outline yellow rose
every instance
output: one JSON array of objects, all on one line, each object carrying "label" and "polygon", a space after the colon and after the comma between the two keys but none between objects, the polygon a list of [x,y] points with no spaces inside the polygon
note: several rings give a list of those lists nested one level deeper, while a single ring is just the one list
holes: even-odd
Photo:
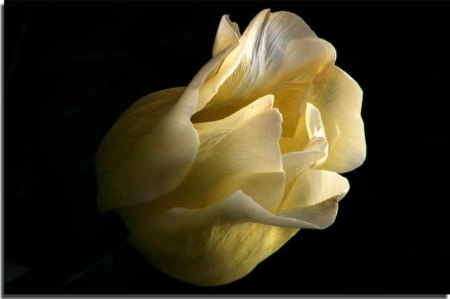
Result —
[{"label": "yellow rose", "polygon": [[139,100],[120,117],[102,141],[95,161],[99,189],[98,204],[101,211],[117,210],[130,231],[129,241],[164,273],[192,284],[203,286],[222,285],[236,280],[248,274],[256,265],[276,251],[302,228],[324,229],[334,222],[339,202],[349,190],[348,180],[338,174],[352,170],[364,162],[366,151],[363,123],[360,114],[363,93],[356,82],[334,65],[336,54],[331,44],[317,37],[300,17],[288,12],[272,13],[265,9],[255,17],[241,37],[237,24],[230,21],[226,15],[221,19],[213,49],[213,57],[198,73],[187,87],[168,89],[151,94]]}]

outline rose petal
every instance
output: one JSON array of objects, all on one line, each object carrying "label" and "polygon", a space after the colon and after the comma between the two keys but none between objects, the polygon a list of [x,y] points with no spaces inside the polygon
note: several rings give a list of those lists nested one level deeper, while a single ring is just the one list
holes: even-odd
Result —
[{"label": "rose petal", "polygon": [[210,151],[212,147],[231,131],[235,129],[246,121],[258,114],[272,108],[274,100],[273,95],[266,95],[226,118],[211,122],[194,124],[194,127],[200,135],[200,142],[199,156],[202,156],[206,152]]},{"label": "rose petal", "polygon": [[[278,172],[283,178],[259,187],[271,194],[279,194],[279,198],[272,198],[268,206],[262,203],[268,210],[277,208],[284,189],[284,173],[282,166],[280,150],[278,144],[278,140],[281,134],[281,116],[276,109],[271,108],[258,114],[235,127],[200,156],[195,162],[185,179],[169,196],[173,198],[178,198],[176,206],[194,208],[204,207],[228,196],[237,189],[245,189],[246,181],[235,179],[241,175],[257,175],[261,173],[271,173]],[[220,129],[214,132],[220,133]]]},{"label": "rose petal", "polygon": [[[323,124],[320,111],[313,105],[309,103],[307,103],[305,111],[299,121],[295,135],[292,138],[288,137],[284,137],[280,138],[280,145],[282,153],[296,152],[305,150],[305,147],[315,138],[320,138],[324,139],[326,146],[323,149],[327,156],[329,147],[326,133],[324,124]],[[321,159],[325,160],[326,156]]]},{"label": "rose petal", "polygon": [[[309,228],[322,229],[332,224],[336,216],[339,200],[345,195],[349,188],[347,180],[339,175],[328,171],[311,170],[300,175],[294,187],[286,198],[286,206],[275,215],[269,212],[240,190],[235,192],[224,200],[199,209],[174,208],[151,218],[147,217],[138,222],[127,223],[132,233],[128,240],[155,265],[169,275],[196,285],[219,285],[231,282],[245,276],[260,262],[277,250],[296,233],[298,228]],[[126,215],[125,220],[130,219],[130,215]]]},{"label": "rose petal", "polygon": [[[202,208],[215,203],[227,197],[240,188],[246,191],[263,205],[267,209],[273,211],[279,206],[285,187],[285,173],[282,167],[280,150],[278,144],[278,140],[281,134],[281,116],[277,109],[270,108],[255,115],[236,126],[223,137],[220,132],[228,129],[218,129],[214,122],[202,124],[202,133],[208,131],[205,126],[212,125],[216,130],[208,130],[217,133],[219,141],[214,142],[202,150],[202,154],[198,156],[184,180],[172,191],[150,202],[124,209],[124,215],[131,215],[126,217],[128,222],[137,222],[141,217],[148,218],[175,207],[192,208]],[[259,103],[264,107],[267,101],[271,102],[270,97],[262,99]],[[268,196],[264,197],[264,191]]]},{"label": "rose petal", "polygon": [[[275,106],[282,105],[277,103],[277,93],[280,92],[280,99],[288,87],[287,84],[294,88],[292,84],[308,84],[313,82],[316,76],[334,62],[335,56],[334,48],[327,42],[318,38],[298,16],[287,12],[279,12],[271,14],[269,10],[264,10],[254,18],[240,39],[239,44],[225,60],[218,73],[217,77],[226,78],[220,86],[219,90],[203,110],[197,112],[193,118],[193,122],[200,122],[220,119],[247,105],[252,101],[266,94],[275,94]],[[299,98],[292,100],[298,105],[290,109],[302,109],[301,99],[305,97],[304,92],[308,89],[295,87],[297,91],[295,96]],[[292,121],[290,116],[285,125],[285,134],[292,134],[298,121]]]},{"label": "rose petal", "polygon": [[276,213],[280,216],[293,218],[301,220],[316,226],[317,227],[305,227],[308,228],[312,228],[323,229],[328,227],[334,223],[337,214],[338,206],[338,200],[335,196],[329,199],[311,206],[296,209],[286,210]]},{"label": "rose petal", "polygon": [[[312,197],[300,200],[292,199],[296,203],[292,209],[282,211],[275,215],[267,211],[240,190],[235,192],[225,200],[201,209],[174,208],[154,218],[145,220],[132,227],[129,241],[145,255],[150,261],[164,272],[174,277],[193,284],[207,286],[229,283],[246,275],[260,262],[277,250],[297,232],[297,228],[323,228],[331,224],[336,214],[338,201],[348,190],[346,180],[335,174],[324,171],[305,172],[305,184],[308,190],[299,195]],[[308,185],[312,182],[317,183],[332,183],[329,185]],[[297,188],[298,193],[302,192]]]},{"label": "rose petal", "polygon": [[216,56],[201,69],[186,89],[170,89],[154,93],[143,98],[129,108],[118,120],[106,135],[102,141],[96,157],[96,170],[99,189],[98,200],[98,205],[101,211],[142,203],[156,198],[174,189],[185,177],[194,161],[199,147],[199,137],[190,120],[197,105],[199,88],[210,73],[228,52],[226,50]]},{"label": "rose petal", "polygon": [[217,32],[213,48],[213,57],[228,47],[238,43],[239,39],[241,36],[238,25],[237,23],[233,22],[229,19],[229,15],[224,15],[221,20]]},{"label": "rose petal", "polygon": [[[321,112],[324,111],[334,120],[338,127],[340,135],[330,151],[327,159],[321,168],[342,173],[350,171],[360,166],[366,158],[366,147],[364,129],[364,125],[361,117],[362,91],[358,84],[349,76],[337,67],[332,67],[317,84],[313,95],[310,100]],[[329,124],[325,123],[327,132],[334,130]]]},{"label": "rose petal", "polygon": [[[223,63],[228,55],[236,48],[238,44],[234,44],[225,49],[214,57],[216,60],[215,66],[211,68],[203,83],[199,86],[198,99],[195,111],[196,112],[204,108],[204,107],[218,91],[219,87],[226,79],[229,74],[223,71],[225,68],[223,67]],[[219,70],[223,70],[219,75]],[[231,73],[231,71],[228,72]]]},{"label": "rose petal", "polygon": [[340,131],[338,126],[334,119],[324,110],[318,110],[320,111],[320,115],[326,137],[329,147],[329,151],[333,149],[333,148],[340,136]]},{"label": "rose petal", "polygon": [[274,94],[276,98],[274,105],[274,107],[279,109],[283,116],[282,137],[292,137],[295,135],[297,127],[302,115],[306,109],[307,101],[311,93],[313,84],[295,84],[285,83],[274,86]]},{"label": "rose petal", "polygon": [[331,225],[335,220],[338,208],[338,203],[347,193],[349,189],[349,184],[347,179],[341,176],[336,173],[322,170],[315,170],[311,169],[298,175],[295,180],[290,182],[286,188],[285,195],[280,205],[276,214],[285,217],[291,217],[308,223],[316,228],[323,229]]},{"label": "rose petal", "polygon": [[289,153],[282,155],[282,159],[283,167],[286,173],[286,182],[288,183],[298,175],[306,170],[310,167],[314,167],[322,158],[326,157],[326,153],[327,143],[325,139],[321,137],[314,137],[302,151]]},{"label": "rose petal", "polygon": [[342,199],[349,190],[349,184],[347,179],[333,172],[322,170],[308,170],[298,176],[293,186],[285,196],[278,210],[283,212],[287,210],[296,210],[315,205],[332,198],[336,198],[338,201]]},{"label": "rose petal", "polygon": [[203,286],[222,285],[236,280],[246,275],[259,263],[278,249],[299,230],[295,228],[287,228],[262,224],[278,223],[289,226],[297,226],[303,222],[290,218],[279,217],[269,213],[241,191],[237,191],[226,199],[215,204],[202,209],[194,209],[174,208],[155,218],[146,220],[132,228],[129,239],[130,243],[143,253],[152,263],[165,273],[171,276],[193,284]]}]

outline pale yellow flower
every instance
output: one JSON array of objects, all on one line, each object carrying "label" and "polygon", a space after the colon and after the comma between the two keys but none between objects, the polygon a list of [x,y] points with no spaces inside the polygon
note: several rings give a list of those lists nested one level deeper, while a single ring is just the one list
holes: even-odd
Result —
[{"label": "pale yellow flower", "polygon": [[178,279],[201,286],[219,285],[232,282],[248,274],[256,265],[276,251],[301,228],[324,229],[334,222],[339,202],[349,190],[348,180],[338,174],[352,170],[364,163],[366,151],[363,122],[361,116],[362,91],[356,82],[334,64],[336,53],[331,44],[317,37],[299,17],[289,12],[272,13],[265,9],[255,17],[241,36],[237,25],[225,15],[221,20],[213,49],[213,58],[203,67],[186,88],[174,88],[153,93],[141,99],[124,112],[104,138],[97,153],[96,166],[99,189],[98,204],[102,211],[117,210],[130,230],[129,241],[162,271]]}]

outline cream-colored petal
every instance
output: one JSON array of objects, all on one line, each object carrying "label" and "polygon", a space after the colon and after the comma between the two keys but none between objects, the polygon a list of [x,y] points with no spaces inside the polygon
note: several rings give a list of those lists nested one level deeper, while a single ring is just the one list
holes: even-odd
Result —
[{"label": "cream-colored petal", "polygon": [[[103,139],[96,156],[96,171],[98,186],[98,205],[101,211],[104,211],[145,201],[156,197],[174,188],[180,182],[195,158],[199,144],[198,136],[193,135],[191,130],[182,126],[179,132],[188,131],[188,134],[179,134],[182,139],[188,146],[187,151],[184,155],[175,153],[173,157],[167,160],[155,159],[155,155],[164,154],[164,147],[172,153],[176,148],[170,147],[179,140],[169,138],[156,131],[152,131],[158,122],[165,117],[184,93],[185,88],[175,88],[152,93],[139,100],[123,113]],[[173,176],[162,177],[160,185],[156,185],[155,176],[160,176],[164,168],[173,173]]]},{"label": "cream-colored petal", "polygon": [[313,137],[306,147],[302,151],[296,152],[287,153],[282,155],[282,159],[283,167],[286,173],[286,183],[288,183],[298,175],[306,170],[310,167],[314,167],[322,158],[326,157],[326,153],[327,143],[325,139],[321,137]]},{"label": "cream-colored petal", "polygon": [[[270,205],[264,207],[270,209],[276,208],[279,204],[284,187],[284,174],[281,161],[281,155],[278,144],[278,140],[281,134],[281,116],[276,109],[271,108],[247,120],[223,137],[220,141],[209,147],[209,151],[204,153],[197,158],[191,170],[182,183],[171,193],[167,195],[176,199],[177,203],[175,206],[193,208],[205,207],[228,196],[237,189],[245,189],[245,180],[236,180],[235,177],[243,174],[250,175],[261,173],[271,173],[278,172],[283,175],[282,179],[274,180],[272,184],[266,184],[260,187],[270,193],[280,194],[279,198],[272,198]],[[249,192],[250,197],[255,195]]]},{"label": "cream-colored petal", "polygon": [[315,170],[311,169],[301,174],[297,177],[294,185],[285,196],[278,210],[280,211],[289,210],[293,210],[315,205],[332,198],[340,200],[345,196],[349,189],[349,184],[347,179],[333,172],[322,170]]},{"label": "cream-colored petal", "polygon": [[329,199],[321,202],[314,205],[295,209],[288,210],[284,210],[277,213],[277,215],[291,218],[300,219],[316,227],[306,227],[309,228],[324,229],[328,227],[334,223],[337,214],[338,208],[338,200],[335,196]]},{"label": "cream-colored petal", "polygon": [[215,40],[213,48],[213,57],[228,47],[238,43],[239,39],[241,36],[239,29],[238,24],[230,20],[229,15],[224,15],[221,20],[217,31]]},{"label": "cream-colored petal", "polygon": [[[309,101],[321,111],[325,111],[328,116],[333,120],[339,129],[339,137],[333,145],[325,162],[320,168],[341,173],[350,171],[360,166],[366,158],[366,147],[364,129],[364,125],[361,117],[362,91],[358,84],[349,76],[337,67],[333,67],[322,77],[315,87],[315,91]],[[327,132],[334,129],[328,129],[329,124],[325,123]]]},{"label": "cream-colored petal", "polygon": [[326,134],[324,126],[322,120],[320,111],[313,105],[309,103],[308,102],[307,107],[307,108],[305,112],[306,122],[305,121],[306,126],[306,130],[308,135],[310,139],[314,137],[319,137],[326,138]]},{"label": "cream-colored petal", "polygon": [[[273,149],[267,148],[256,149],[252,146],[247,149],[252,156],[254,152],[263,152],[268,157],[265,159],[261,159],[259,163],[263,165],[272,164],[271,168],[262,169],[257,170],[250,161],[253,157],[244,158],[241,154],[235,158],[229,159],[234,161],[237,157],[241,157],[244,166],[249,168],[243,173],[237,173],[227,170],[229,178],[222,178],[221,191],[226,189],[222,186],[227,186],[226,190],[230,190],[242,189],[245,193],[250,195],[257,202],[268,210],[273,212],[278,207],[279,201],[283,195],[283,187],[285,183],[285,174],[279,166],[279,157],[280,153],[275,143],[278,133],[276,133],[267,141],[267,145],[272,144]],[[224,119],[212,122],[195,124],[194,126],[199,133],[201,142],[199,150],[199,157],[212,154],[209,159],[217,160],[216,155],[222,153],[223,148],[225,150],[224,154],[231,154],[234,152],[228,148],[232,143],[236,144],[243,143],[238,140],[232,142],[227,135],[236,130],[247,121],[259,114],[273,107],[273,95],[268,95],[259,99],[230,116]],[[271,125],[267,124],[260,125],[254,122],[254,124],[245,124],[252,130],[252,126],[262,128]],[[242,134],[243,139],[252,138],[253,134],[246,136]],[[263,134],[270,134],[271,130],[267,128]],[[229,139],[223,141],[222,145],[218,144],[224,137]],[[224,194],[216,194],[216,198],[222,198]],[[200,165],[208,164],[211,168],[210,162],[204,162]],[[214,170],[215,174],[220,174],[220,170]],[[279,123],[274,125],[279,128]],[[269,155],[269,151],[274,154]],[[199,170],[203,166],[199,166]]]},{"label": "cream-colored petal", "polygon": [[283,122],[282,129],[283,127],[282,137],[292,137],[295,135],[297,127],[302,115],[305,111],[308,99],[311,93],[313,84],[291,84],[287,83],[274,86],[274,96],[276,99],[274,107],[279,109],[283,116]]},{"label": "cream-colored petal", "polygon": [[166,90],[154,93],[143,98],[129,108],[117,121],[101,142],[96,158],[96,170],[98,185],[98,205],[101,211],[142,203],[156,198],[174,189],[184,179],[195,159],[200,143],[198,134],[190,120],[197,106],[199,88],[203,83],[205,79],[228,52],[224,50],[203,67],[186,88],[179,88]]},{"label": "cream-colored petal", "polygon": [[[292,138],[288,137],[284,137],[280,138],[280,147],[283,154],[296,152],[309,151],[316,151],[323,152],[326,154],[321,156],[320,160],[314,162],[314,167],[320,166],[326,159],[328,154],[329,146],[324,124],[323,124],[320,111],[313,105],[309,103],[307,103],[305,111],[300,119],[295,135]],[[315,158],[318,155],[314,154]],[[310,147],[314,146],[314,148]]]},{"label": "cream-colored petal", "polygon": [[306,113],[303,113],[298,123],[295,134],[293,137],[282,136],[279,141],[281,152],[284,154],[293,152],[302,151],[305,147],[310,141],[310,138],[306,129]]},{"label": "cream-colored petal", "polygon": [[225,60],[218,73],[227,73],[223,77],[227,77],[212,100],[207,104],[203,110],[197,112],[193,118],[194,122],[210,121],[222,118],[245,106],[250,102],[266,94],[274,94],[277,102],[276,91],[286,89],[285,84],[307,84],[312,83],[317,75],[334,63],[335,57],[335,50],[329,43],[316,37],[309,27],[296,15],[286,12],[279,12],[271,14],[269,10],[264,10],[254,18],[240,39],[239,44]]},{"label": "cream-colored petal", "polygon": [[[308,223],[291,218],[277,216],[268,212],[241,191],[237,191],[226,199],[215,204],[202,209],[194,209],[174,208],[154,218],[146,220],[132,227],[129,241],[149,259],[155,266],[168,275],[195,285],[208,286],[220,285],[232,282],[248,274],[259,263],[276,251],[298,231],[297,227],[310,226]],[[286,227],[273,226],[274,224]]]},{"label": "cream-colored petal", "polygon": [[273,95],[266,95],[231,115],[225,118],[216,121],[194,124],[194,127],[200,135],[200,142],[199,155],[201,156],[205,153],[211,150],[211,148],[225,136],[249,119],[260,113],[272,108],[274,100]]},{"label": "cream-colored petal", "polygon": [[245,173],[232,176],[226,182],[229,189],[233,189],[235,190],[239,188],[246,194],[251,195],[254,202],[263,207],[265,211],[275,212],[277,209],[284,194],[284,188],[286,181],[286,174],[283,172],[266,172],[262,173]]},{"label": "cream-colored petal", "polygon": [[328,171],[311,170],[299,175],[296,184],[287,197],[288,201],[284,209],[275,214],[269,212],[239,189],[224,200],[199,209],[173,208],[154,217],[147,217],[133,223],[127,222],[131,215],[126,215],[125,220],[131,232],[130,242],[148,258],[151,262],[165,273],[183,281],[202,286],[220,285],[232,282],[246,275],[259,263],[281,247],[300,228],[324,229],[333,223],[338,209],[338,202],[347,192],[349,188],[347,180],[339,175]]},{"label": "cream-colored petal", "polygon": [[217,71],[218,67],[230,53],[235,46],[230,46],[215,56],[204,66],[200,70],[189,84],[186,89],[179,101],[176,103],[175,108],[170,111],[169,113],[172,119],[168,118],[164,119],[169,122],[175,120],[178,118],[183,118],[183,120],[188,116],[191,127],[192,125],[190,119],[200,104],[203,100],[204,95],[201,94],[200,89],[204,84],[207,78],[211,78],[211,74]]},{"label": "cream-colored petal", "polygon": [[204,108],[204,107],[211,99],[217,92],[220,86],[228,77],[232,73],[232,69],[225,71],[226,67],[223,66],[225,59],[239,44],[231,45],[215,56],[214,55],[215,64],[213,68],[211,68],[208,74],[202,82],[201,86],[199,86],[198,100],[195,111],[196,112]]},{"label": "cream-colored petal", "polygon": [[285,187],[285,173],[282,167],[280,150],[277,142],[281,133],[281,116],[276,109],[270,108],[246,120],[229,132],[200,155],[198,157],[183,181],[172,191],[152,201],[123,210],[124,217],[128,223],[135,222],[142,218],[149,218],[175,207],[192,208],[202,208],[218,202],[229,196],[238,189],[245,191],[268,210],[273,212],[279,206]]},{"label": "cream-colored petal", "polygon": [[329,150],[332,150],[334,146],[338,140],[340,136],[340,131],[338,126],[336,122],[325,110],[320,110],[320,115],[327,141],[329,146]]},{"label": "cream-colored petal", "polygon": [[129,241],[163,272],[173,277],[196,285],[205,286],[222,285],[236,280],[248,274],[259,263],[276,251],[301,228],[322,229],[332,224],[336,216],[339,201],[349,189],[347,180],[333,172],[310,170],[297,177],[297,183],[288,196],[289,201],[285,208],[275,214],[269,212],[242,191],[238,190],[225,199],[203,208],[196,209],[176,208],[170,209],[154,217],[145,217],[136,222],[127,222],[133,215],[128,214],[124,218],[131,232]]}]

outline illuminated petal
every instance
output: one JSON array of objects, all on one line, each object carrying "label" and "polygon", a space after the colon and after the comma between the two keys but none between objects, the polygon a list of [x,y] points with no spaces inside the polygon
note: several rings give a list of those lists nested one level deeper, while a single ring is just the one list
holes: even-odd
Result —
[{"label": "illuminated petal", "polygon": [[239,29],[238,24],[230,20],[228,15],[224,15],[221,20],[217,31],[215,40],[213,48],[213,57],[228,47],[238,43],[239,39],[241,36]]},{"label": "illuminated petal", "polygon": [[306,109],[307,101],[311,93],[313,84],[281,84],[274,88],[274,95],[276,99],[274,107],[279,109],[283,116],[283,127],[282,137],[292,137],[295,135],[297,127],[302,115]]},{"label": "illuminated petal", "polygon": [[[286,198],[285,207],[275,214],[269,212],[240,190],[235,192],[224,200],[199,209],[174,208],[153,217],[141,218],[139,222],[127,223],[132,233],[128,240],[156,266],[166,273],[174,277],[193,284],[207,286],[229,283],[246,275],[259,263],[278,249],[301,228],[324,229],[333,223],[338,209],[338,201],[344,197],[349,188],[347,180],[339,175],[328,171],[310,170],[298,176],[296,184]],[[131,217],[127,215],[124,220]]]},{"label": "illuminated petal", "polygon": [[291,218],[287,218],[274,215],[268,212],[241,191],[237,191],[226,199],[215,204],[202,209],[194,209],[174,208],[152,219],[145,220],[131,230],[129,241],[149,259],[154,265],[167,274],[178,279],[197,285],[205,286],[220,285],[232,282],[246,275],[259,263],[278,249],[298,231],[297,227],[310,224]]},{"label": "illuminated petal", "polygon": [[202,156],[206,152],[210,151],[212,147],[231,131],[235,130],[240,125],[251,118],[260,113],[272,108],[274,100],[272,95],[266,95],[228,117],[217,121],[194,124],[194,126],[200,136],[200,142],[199,156]]},{"label": "illuminated petal", "polygon": [[[281,134],[281,116],[277,109],[271,108],[261,112],[237,125],[224,136],[217,137],[218,141],[211,144],[202,150],[202,154],[198,156],[184,180],[172,191],[152,201],[123,210],[127,223],[135,222],[142,217],[148,218],[174,207],[193,208],[202,208],[215,203],[229,196],[238,189],[244,190],[265,208],[271,211],[275,211],[279,205],[284,192],[285,184],[285,173],[282,168],[281,155],[278,144],[278,140]],[[264,107],[271,102],[270,97],[261,99],[260,106]],[[205,127],[209,124],[204,123],[203,127],[202,132],[208,131]],[[217,135],[221,135],[220,130],[216,128]],[[214,121],[210,125],[215,126]],[[226,127],[221,129],[227,131]]]},{"label": "illuminated petal", "polygon": [[315,227],[310,226],[305,228],[312,228],[323,229],[329,227],[335,220],[337,214],[338,206],[338,200],[335,196],[329,199],[321,202],[314,205],[296,209],[286,210],[276,213],[280,216],[293,218],[300,219],[305,222],[315,226]]},{"label": "illuminated petal", "polygon": [[[282,137],[280,140],[280,145],[282,153],[286,153],[295,152],[306,150],[306,147],[310,144],[313,139],[318,138],[322,138],[325,143],[320,143],[324,146],[323,150],[327,156],[328,152],[328,143],[327,136],[320,112],[313,104],[307,103],[305,111],[300,119],[295,135],[292,138],[288,137]],[[327,157],[323,156],[321,162]]]},{"label": "illuminated petal", "polygon": [[[234,44],[225,49],[214,57],[215,64],[209,71],[205,79],[199,87],[198,99],[195,111],[196,112],[204,108],[204,107],[218,91],[220,85],[225,81],[227,77],[231,74],[232,70],[227,71],[229,72],[224,71],[223,63],[225,59],[235,48],[238,44]],[[220,69],[222,72],[218,73]]]},{"label": "illuminated petal", "polygon": [[200,142],[198,134],[190,120],[197,105],[199,88],[210,73],[228,52],[223,51],[204,66],[194,78],[187,88],[180,88],[165,90],[151,94],[143,98],[130,107],[118,120],[104,138],[101,144],[96,157],[96,170],[99,189],[98,200],[98,205],[101,211],[142,203],[156,198],[174,189],[184,178],[192,165],[197,154]]},{"label": "illuminated petal", "polygon": [[336,122],[325,110],[320,110],[320,115],[327,141],[329,146],[329,150],[331,150],[334,146],[338,140],[340,136],[340,131],[338,126]]},{"label": "illuminated petal", "polygon": [[[287,90],[285,84],[307,84],[312,83],[317,75],[334,63],[335,55],[335,50],[330,44],[323,40],[319,39],[299,17],[291,13],[285,12],[279,12],[271,14],[269,10],[264,10],[254,18],[239,40],[239,45],[227,56],[218,73],[218,77],[223,77],[227,78],[220,87],[218,92],[203,110],[197,112],[193,118],[193,122],[199,122],[220,119],[247,105],[252,101],[266,94],[275,94],[275,106],[277,106],[277,92]],[[297,92],[297,96],[303,99],[304,95]],[[302,105],[297,105],[300,110]]]},{"label": "illuminated petal", "polygon": [[283,167],[286,173],[286,182],[288,183],[294,178],[301,173],[318,163],[318,161],[326,156],[326,151],[327,143],[325,139],[321,137],[314,137],[302,151],[296,152],[287,153],[282,155],[282,159]]},{"label": "illuminated petal", "polygon": [[[288,210],[297,210],[316,205],[333,198],[338,200],[341,200],[349,190],[349,184],[347,179],[333,172],[322,170],[308,170],[298,176],[293,186],[285,196],[280,206],[279,211],[282,211],[283,215],[287,215],[285,211]],[[293,213],[288,215],[293,217]]]},{"label": "illuminated petal", "polygon": [[[278,198],[273,198],[269,201],[260,202],[266,209],[273,210],[277,208],[283,193],[285,182],[285,174],[282,168],[281,155],[278,144],[278,140],[281,134],[281,116],[276,109],[271,108],[256,115],[237,126],[201,155],[195,162],[185,179],[169,196],[178,200],[175,206],[182,207],[195,208],[204,207],[225,198],[238,189],[243,189],[247,191],[246,182],[256,182],[258,179],[250,179],[253,175],[258,177],[260,173],[279,173],[277,179],[260,187],[270,194],[278,194]],[[242,175],[246,175],[249,179],[239,180]],[[249,193],[250,197],[256,194]]]},{"label": "illuminated petal", "polygon": [[133,227],[129,241],[145,255],[150,261],[164,272],[174,277],[193,284],[207,286],[229,283],[246,275],[259,263],[278,249],[297,232],[297,228],[325,228],[333,222],[337,211],[337,203],[348,190],[348,184],[345,179],[336,174],[324,171],[311,171],[304,174],[290,198],[289,209],[283,210],[275,215],[267,211],[240,190],[235,192],[225,200],[201,209],[174,208],[154,218],[145,220]]},{"label": "illuminated petal", "polygon": [[[320,168],[333,171],[341,173],[350,171],[360,166],[366,158],[366,147],[364,129],[364,125],[361,117],[362,91],[358,84],[344,72],[337,67],[333,67],[324,76],[315,87],[315,91],[310,100],[321,112],[325,111],[328,116],[333,120],[339,129],[339,136],[330,151],[326,161]],[[325,123],[325,131],[331,131],[336,129],[328,128],[332,125]]]}]

